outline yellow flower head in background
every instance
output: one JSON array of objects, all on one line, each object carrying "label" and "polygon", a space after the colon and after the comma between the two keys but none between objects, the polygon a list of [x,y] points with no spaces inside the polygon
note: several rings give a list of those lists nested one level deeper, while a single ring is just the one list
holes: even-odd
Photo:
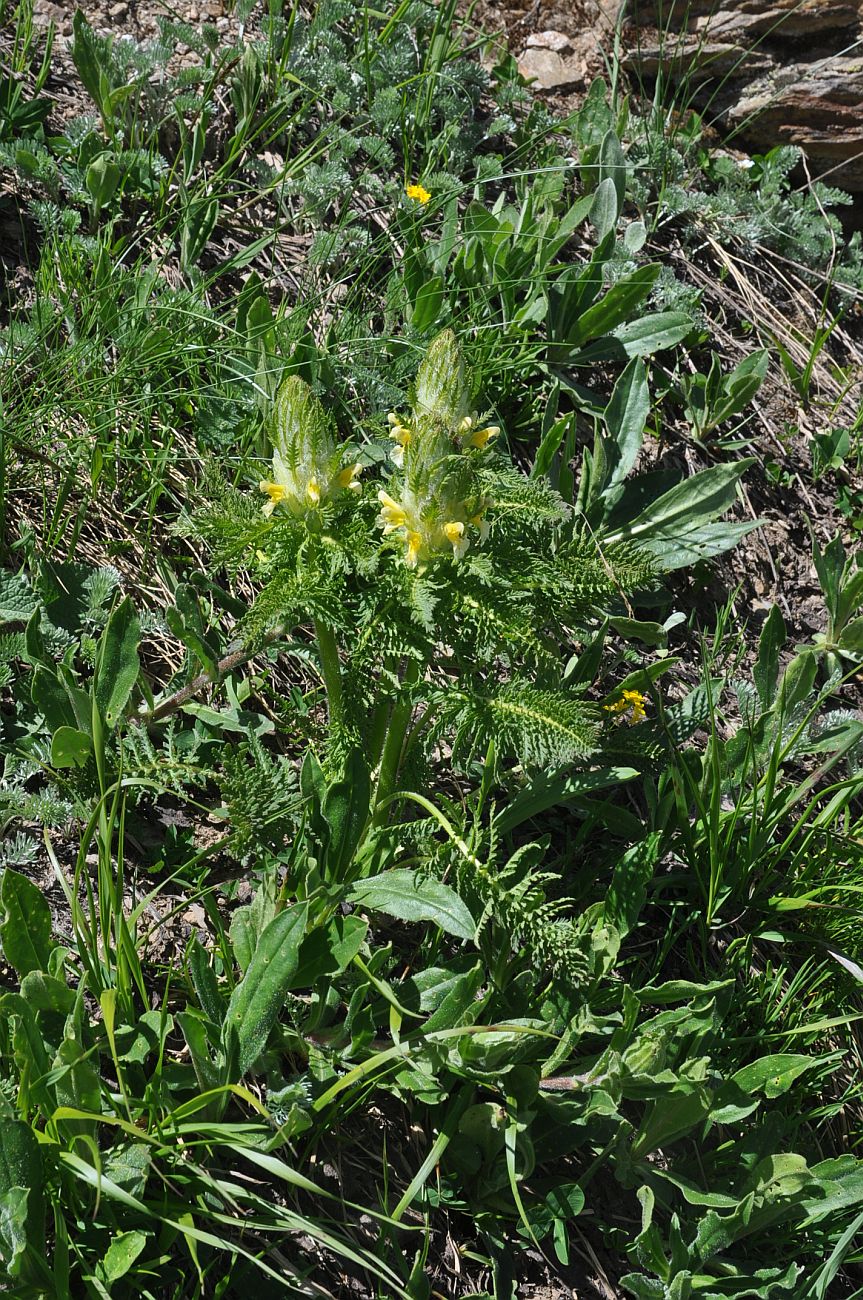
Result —
[{"label": "yellow flower head in background", "polygon": [[606,711],[623,715],[629,714],[628,720],[629,724],[633,725],[644,720],[646,716],[645,708],[646,698],[642,693],[636,690],[624,690],[618,700],[613,703],[604,706]]},{"label": "yellow flower head in background", "polygon": [[431,198],[431,193],[424,188],[421,184],[409,184],[405,190],[407,197],[423,205],[427,204]]}]

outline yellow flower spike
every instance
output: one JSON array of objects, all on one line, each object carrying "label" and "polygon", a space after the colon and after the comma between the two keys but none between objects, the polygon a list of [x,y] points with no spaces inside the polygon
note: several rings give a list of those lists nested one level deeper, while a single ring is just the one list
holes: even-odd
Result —
[{"label": "yellow flower spike", "polygon": [[282,485],[271,481],[261,480],[259,483],[259,490],[269,496],[269,500],[263,505],[262,510],[265,516],[269,517],[273,512],[276,506],[284,499],[287,494],[287,489]]},{"label": "yellow flower spike", "polygon": [[465,534],[465,523],[458,521],[451,521],[444,524],[443,531],[453,548],[454,558],[460,560],[468,550],[469,540]]},{"label": "yellow flower spike", "polygon": [[421,184],[411,184],[406,187],[405,192],[408,198],[420,203],[422,205],[427,204],[431,198],[431,193],[424,188]]},{"label": "yellow flower spike", "polygon": [[382,489],[378,493],[378,499],[382,507],[378,520],[379,525],[383,526],[385,535],[406,525],[407,517],[405,509]]},{"label": "yellow flower spike", "polygon": [[407,531],[407,550],[405,560],[408,567],[414,568],[417,566],[419,554],[422,542],[422,538],[420,533],[416,531]]},{"label": "yellow flower spike", "polygon": [[360,463],[355,463],[339,472],[336,478],[336,483],[338,487],[346,490],[358,492],[362,489],[358,479],[364,468]]},{"label": "yellow flower spike", "polygon": [[312,505],[316,506],[320,503],[321,493],[317,479],[313,476],[309,481],[307,487],[307,495]]}]

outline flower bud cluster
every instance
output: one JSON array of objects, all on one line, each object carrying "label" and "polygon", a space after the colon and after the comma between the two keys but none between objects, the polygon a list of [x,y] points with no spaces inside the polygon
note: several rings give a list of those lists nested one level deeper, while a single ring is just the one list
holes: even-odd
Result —
[{"label": "flower bud cluster", "polygon": [[[485,426],[470,406],[470,390],[459,346],[452,331],[446,330],[434,340],[420,366],[412,396],[412,415],[404,420],[395,414],[389,415],[390,433],[395,445],[390,454],[398,473],[377,495],[381,507],[377,522],[385,537],[401,543],[404,563],[413,569],[443,555],[462,560],[470,545],[485,542],[489,529],[485,514],[489,503],[478,486],[477,460],[500,433],[498,426]],[[273,429],[273,478],[258,485],[267,498],[262,511],[269,517],[278,507],[303,518],[342,492],[360,492],[360,462],[345,463],[345,448],[337,442],[331,419],[305,383],[294,375],[283,382],[275,402]]]},{"label": "flower bud cluster", "polygon": [[297,376],[289,376],[280,387],[275,403],[273,442],[273,480],[262,480],[258,487],[268,498],[262,509],[268,517],[279,506],[296,516],[304,516],[343,491],[359,492],[362,467],[359,462],[344,464],[344,447],[337,442],[331,421],[307,384]]},{"label": "flower bud cluster", "polygon": [[410,568],[430,561],[435,555],[448,554],[460,561],[472,542],[483,542],[489,530],[485,515],[488,502],[477,489],[474,452],[483,452],[500,431],[497,426],[484,427],[470,408],[470,390],[456,338],[449,330],[437,336],[420,366],[413,395],[413,415],[407,420],[393,413],[388,418],[395,446],[389,455],[399,471],[387,490],[381,489],[377,495],[382,508],[377,520],[385,536],[393,535],[404,544],[403,560]]}]

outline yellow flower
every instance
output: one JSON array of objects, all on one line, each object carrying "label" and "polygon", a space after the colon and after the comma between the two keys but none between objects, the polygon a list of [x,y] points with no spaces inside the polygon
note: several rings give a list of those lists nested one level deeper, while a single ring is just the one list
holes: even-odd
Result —
[{"label": "yellow flower", "polygon": [[444,524],[444,532],[453,549],[455,559],[460,560],[468,550],[469,540],[465,534],[465,526],[463,522],[457,521],[451,521]]},{"label": "yellow flower", "polygon": [[646,716],[645,708],[646,698],[642,693],[636,690],[624,690],[618,700],[611,704],[604,706],[607,711],[618,714],[624,714],[629,713],[628,724],[633,725],[644,720]]},{"label": "yellow flower", "polygon": [[379,525],[383,526],[385,536],[407,524],[407,515],[402,506],[382,489],[377,494],[382,507],[378,520]]},{"label": "yellow flower", "polygon": [[321,495],[320,488],[316,478],[312,475],[307,485],[307,495],[312,505],[316,506],[320,503]]},{"label": "yellow flower", "polygon": [[284,499],[287,494],[287,490],[284,485],[269,481],[262,480],[259,484],[260,491],[268,495],[269,499],[262,508],[264,515],[269,517],[273,512],[276,506]]},{"label": "yellow flower", "polygon": [[351,491],[359,492],[361,488],[359,481],[359,477],[363,470],[363,466],[359,462],[347,467],[340,471],[336,478],[336,485],[340,488]]},{"label": "yellow flower", "polygon": [[430,201],[431,195],[421,184],[411,184],[406,187],[406,193],[407,197],[424,205]]},{"label": "yellow flower", "polygon": [[500,431],[500,426],[490,426],[484,429],[474,431],[466,441],[465,445],[483,450],[491,440],[499,435]]},{"label": "yellow flower", "polygon": [[419,532],[411,530],[407,532],[407,550],[405,560],[408,567],[415,568],[417,564],[422,541],[422,537]]},{"label": "yellow flower", "polygon": [[487,538],[490,531],[490,526],[482,511],[470,518],[469,522],[473,526],[479,529],[480,541],[484,542]]}]

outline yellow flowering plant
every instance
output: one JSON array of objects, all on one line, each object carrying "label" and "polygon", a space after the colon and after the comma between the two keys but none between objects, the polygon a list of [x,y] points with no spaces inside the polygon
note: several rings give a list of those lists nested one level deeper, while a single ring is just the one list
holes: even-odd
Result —
[{"label": "yellow flowering plant", "polygon": [[359,492],[362,463],[345,457],[344,449],[337,442],[331,420],[302,379],[290,375],[281,385],[274,405],[272,478],[260,480],[259,489],[268,498],[262,508],[268,518],[278,509],[284,509],[297,516],[316,510],[327,500],[344,491]]},{"label": "yellow flowering plant", "polygon": [[[250,646],[311,626],[329,726],[322,751],[334,773],[353,763],[351,784],[367,791],[365,838],[385,826],[400,778],[417,762],[468,765],[479,755],[514,758],[522,767],[556,769],[585,760],[599,745],[603,710],[566,682],[565,670],[574,627],[589,624],[625,591],[649,579],[652,568],[632,546],[599,548],[579,527],[577,517],[543,478],[530,479],[511,464],[500,424],[481,417],[461,345],[449,329],[430,342],[402,412],[389,414],[384,440],[389,454],[359,452],[339,439],[333,417],[298,377],[285,379],[274,402],[271,426],[273,452],[270,472],[258,485],[264,498],[251,515],[242,493],[233,498],[234,517],[209,528],[233,539],[222,554],[262,586],[241,626]],[[377,479],[361,473],[364,462],[390,468]],[[324,720],[311,693],[309,717]],[[625,703],[635,721],[639,705]]]}]

